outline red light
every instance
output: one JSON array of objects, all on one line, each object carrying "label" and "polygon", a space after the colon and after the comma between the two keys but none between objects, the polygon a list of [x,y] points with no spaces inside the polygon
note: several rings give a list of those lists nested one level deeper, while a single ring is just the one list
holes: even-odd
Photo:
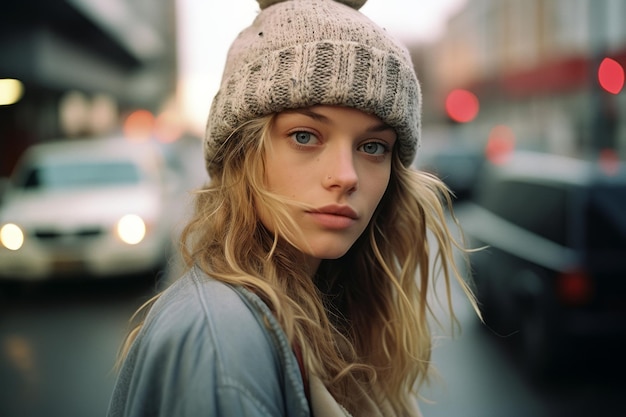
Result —
[{"label": "red light", "polygon": [[618,153],[612,149],[604,149],[600,151],[598,158],[601,170],[607,175],[611,176],[615,175],[619,172],[620,162]]},{"label": "red light", "polygon": [[453,120],[460,123],[468,122],[474,119],[477,115],[479,111],[479,101],[475,94],[469,91],[461,89],[456,89],[449,93],[446,99],[445,106],[448,116]]},{"label": "red light", "polygon": [[593,292],[592,283],[590,277],[582,271],[578,270],[573,270],[559,275],[557,281],[557,291],[560,298],[563,302],[569,305],[581,305],[590,301]]},{"label": "red light", "polygon": [[485,151],[487,160],[495,164],[502,164],[506,162],[515,148],[515,135],[511,128],[505,125],[497,125],[490,132]]},{"label": "red light", "polygon": [[613,94],[618,94],[623,88],[625,80],[624,69],[618,62],[610,58],[604,58],[599,67],[598,72],[598,80],[602,88]]}]

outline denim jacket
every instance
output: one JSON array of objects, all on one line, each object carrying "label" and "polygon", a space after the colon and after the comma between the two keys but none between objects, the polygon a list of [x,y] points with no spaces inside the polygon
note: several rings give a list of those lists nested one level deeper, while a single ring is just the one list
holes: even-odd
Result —
[{"label": "denim jacket", "polygon": [[311,415],[297,360],[283,330],[264,302],[254,294],[242,288],[231,286],[210,278],[198,268],[193,268],[164,292],[151,309],[123,364],[115,384],[108,412],[109,417],[214,417],[275,417],[279,416],[302,417]]}]

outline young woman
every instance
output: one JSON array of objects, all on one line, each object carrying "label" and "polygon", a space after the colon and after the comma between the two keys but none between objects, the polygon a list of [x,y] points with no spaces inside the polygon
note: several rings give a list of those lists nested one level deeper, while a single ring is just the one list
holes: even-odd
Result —
[{"label": "young woman", "polygon": [[455,265],[452,252],[457,244],[446,224],[445,203],[451,203],[446,187],[434,177],[409,169],[419,144],[421,96],[419,86],[407,50],[357,10],[365,1],[302,0],[260,1],[261,11],[253,24],[239,35],[230,49],[220,90],[211,105],[204,153],[211,181],[197,195],[195,213],[182,234],[187,272],[146,307],[146,317],[130,334],[121,356],[120,372],[108,416],[418,416],[417,390],[429,375],[431,341],[428,320],[433,265],[440,264],[446,284],[456,277],[471,297]]}]

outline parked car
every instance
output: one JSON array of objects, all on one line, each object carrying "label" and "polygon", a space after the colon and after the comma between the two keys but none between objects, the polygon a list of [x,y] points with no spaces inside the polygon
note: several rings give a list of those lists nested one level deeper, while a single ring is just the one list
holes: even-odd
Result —
[{"label": "parked car", "polygon": [[602,346],[606,353],[609,346],[624,346],[626,339],[626,170],[624,163],[613,161],[609,165],[545,154],[516,152],[503,164],[488,164],[479,179],[474,199],[456,212],[472,247],[487,247],[471,256],[474,283],[488,328],[501,335],[519,338],[524,365],[534,375],[548,375],[560,365],[567,365],[567,358],[583,353],[585,346]]},{"label": "parked car", "polygon": [[4,177],[0,177],[0,204],[2,204],[2,203],[6,189],[8,186],[9,181],[8,178]]},{"label": "parked car", "polygon": [[417,157],[416,167],[423,171],[429,172],[437,176],[448,186],[455,196],[455,201],[462,201],[471,197],[476,180],[486,159],[484,149],[478,147],[458,144],[449,146],[426,153]]},{"label": "parked car", "polygon": [[11,176],[0,211],[0,277],[16,280],[41,280],[56,276],[79,276],[106,277],[149,273],[160,270],[166,265],[172,244],[172,217],[168,210],[176,188],[159,148],[151,143],[136,143],[114,139],[68,140],[37,144],[29,148],[19,160]]}]

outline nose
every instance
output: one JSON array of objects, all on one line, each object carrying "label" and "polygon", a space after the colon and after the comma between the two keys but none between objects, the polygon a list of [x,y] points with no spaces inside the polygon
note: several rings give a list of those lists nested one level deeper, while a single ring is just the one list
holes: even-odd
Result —
[{"label": "nose", "polygon": [[324,170],[323,185],[329,189],[336,189],[345,192],[351,193],[357,190],[358,184],[358,176],[353,157],[352,149],[335,149],[331,154],[333,155],[325,161]]}]

